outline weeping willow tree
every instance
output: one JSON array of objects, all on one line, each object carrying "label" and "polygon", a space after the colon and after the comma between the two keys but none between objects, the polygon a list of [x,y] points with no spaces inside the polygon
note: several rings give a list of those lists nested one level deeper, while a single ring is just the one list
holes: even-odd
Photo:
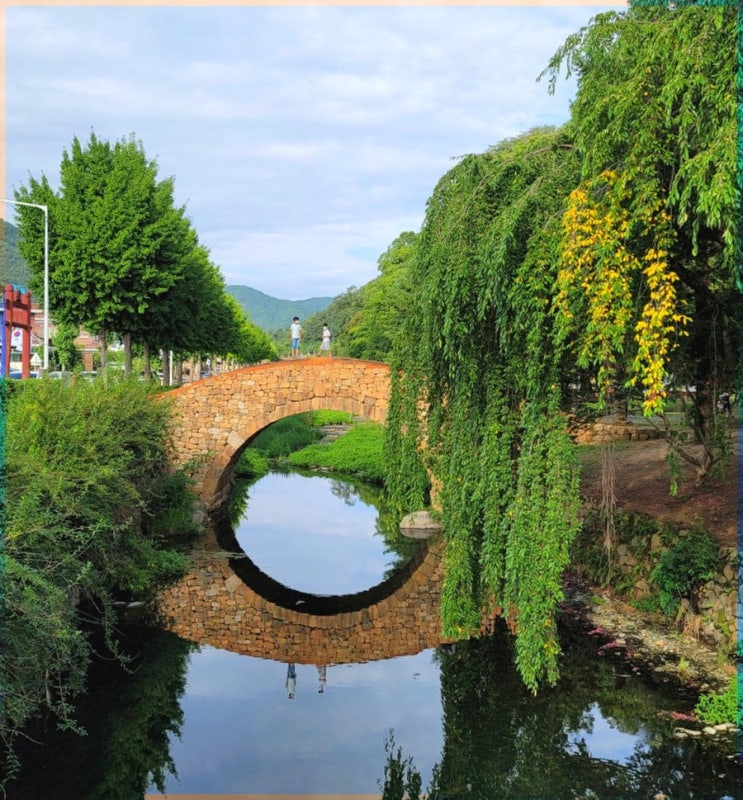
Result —
[{"label": "weeping willow tree", "polygon": [[410,283],[419,289],[395,358],[387,444],[388,486],[393,486],[399,505],[410,508],[425,502],[426,471],[433,476],[446,537],[446,568],[442,594],[443,634],[459,638],[479,631],[484,614],[503,612],[516,636],[516,661],[522,676],[532,691],[543,681],[556,682],[559,647],[555,633],[555,607],[562,595],[562,574],[577,526],[578,480],[567,431],[567,420],[560,407],[561,348],[553,346],[551,303],[564,202],[579,178],[576,154],[559,130],[537,129],[481,154],[466,157],[441,179],[429,201]]},{"label": "weeping willow tree", "polygon": [[441,599],[444,634],[459,637],[478,630],[484,614],[501,611],[515,632],[517,666],[530,689],[556,680],[557,649],[553,618],[569,544],[576,529],[577,482],[561,404],[561,384],[581,373],[597,386],[602,401],[617,387],[638,393],[646,414],[663,416],[668,383],[695,388],[690,420],[705,451],[700,458],[687,451],[665,424],[672,455],[696,465],[698,483],[729,450],[729,431],[714,417],[717,392],[733,387],[743,329],[735,232],[741,199],[735,176],[735,69],[737,9],[713,3],[702,9],[686,2],[633,3],[626,12],[598,15],[558,51],[545,72],[553,85],[562,70],[577,77],[578,87],[569,122],[560,131],[540,129],[463,160],[440,180],[430,200],[411,270],[416,296],[395,356],[388,430],[387,485],[395,487],[397,503],[408,510],[425,502],[429,476],[433,479],[446,535],[446,575]]},{"label": "weeping willow tree", "polygon": [[[555,307],[565,336],[576,343],[579,364],[597,368],[600,388],[624,385],[642,395],[645,414],[660,416],[673,455],[695,466],[698,484],[731,455],[728,420],[717,413],[716,400],[720,392],[737,390],[740,345],[743,334],[740,228],[742,163],[736,164],[738,127],[736,109],[743,98],[743,82],[736,78],[743,18],[735,4],[708,2],[633,2],[627,11],[600,14],[559,48],[546,71],[552,88],[561,73],[578,77],[578,88],[566,129],[581,159],[581,183],[572,191],[564,221],[562,269]],[[668,385],[692,387],[687,419],[702,447],[701,454],[692,453],[664,415]]]}]

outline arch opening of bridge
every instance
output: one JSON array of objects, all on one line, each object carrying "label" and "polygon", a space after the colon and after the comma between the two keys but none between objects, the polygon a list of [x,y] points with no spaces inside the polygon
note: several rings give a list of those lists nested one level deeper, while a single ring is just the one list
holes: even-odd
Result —
[{"label": "arch opening of bridge", "polygon": [[207,538],[207,548],[216,543],[216,550],[226,558],[230,568],[249,589],[268,603],[289,610],[317,616],[329,616],[359,611],[377,605],[398,592],[425,560],[428,555],[428,548],[425,540],[420,540],[416,549],[410,557],[396,566],[386,578],[379,583],[364,590],[345,594],[319,594],[295,589],[280,582],[261,570],[241,547],[227,514],[223,513],[212,520]]}]

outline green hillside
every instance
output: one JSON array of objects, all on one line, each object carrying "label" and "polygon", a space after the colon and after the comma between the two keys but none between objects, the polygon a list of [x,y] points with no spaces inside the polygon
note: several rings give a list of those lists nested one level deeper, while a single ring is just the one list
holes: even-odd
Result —
[{"label": "green hillside", "polygon": [[310,315],[324,310],[332,301],[333,297],[318,297],[295,301],[276,298],[246,286],[228,285],[225,290],[235,298],[249,315],[252,322],[264,331],[271,332],[289,327],[294,316],[298,316],[303,320]]},{"label": "green hillside", "polygon": [[8,283],[18,284],[28,288],[30,275],[28,267],[18,251],[18,232],[15,226],[8,222],[0,220],[0,278],[3,284]]}]

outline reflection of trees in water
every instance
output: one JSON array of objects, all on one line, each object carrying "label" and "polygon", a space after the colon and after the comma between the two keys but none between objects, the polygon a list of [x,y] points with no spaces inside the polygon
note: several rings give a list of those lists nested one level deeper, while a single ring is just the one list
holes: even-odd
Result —
[{"label": "reflection of trees in water", "polygon": [[131,658],[128,668],[123,670],[116,661],[97,660],[92,663],[88,680],[88,691],[76,705],[75,715],[87,735],[57,730],[53,720],[38,720],[26,733],[32,738],[24,741],[19,749],[23,766],[18,781],[9,786],[7,798],[52,798],[56,800],[140,800],[152,782],[163,792],[167,773],[175,774],[175,766],[169,751],[169,734],[179,735],[184,716],[179,703],[185,689],[188,655],[198,646],[161,630],[142,627],[122,633],[122,648]]},{"label": "reflection of trees in water", "polygon": [[[512,641],[501,631],[494,636],[443,647],[436,652],[441,669],[444,739],[442,759],[436,770],[430,798],[549,798],[553,800],[588,798],[640,800],[663,793],[673,798],[737,797],[737,770],[730,756],[696,740],[678,740],[671,737],[671,724],[657,715],[658,710],[674,708],[684,700],[652,689],[637,676],[623,675],[614,664],[595,657],[585,636],[563,635],[564,654],[559,685],[532,696],[515,669]],[[591,737],[599,711],[614,729],[639,737],[624,764],[591,754]]]},{"label": "reflection of trees in water", "polygon": [[344,481],[333,479],[331,483],[331,492],[342,500],[348,505],[354,505],[358,501],[375,508],[378,514],[375,524],[375,535],[381,536],[385,543],[385,554],[394,556],[394,561],[390,564],[385,572],[385,579],[389,577],[409,560],[420,546],[420,542],[411,539],[402,535],[399,530],[400,515],[388,500],[383,488],[372,484]]}]

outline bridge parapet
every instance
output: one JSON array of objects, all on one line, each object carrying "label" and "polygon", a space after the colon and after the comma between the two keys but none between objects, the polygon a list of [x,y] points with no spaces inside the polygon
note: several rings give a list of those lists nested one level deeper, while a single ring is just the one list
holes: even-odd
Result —
[{"label": "bridge parapet", "polygon": [[174,461],[177,466],[193,465],[198,496],[207,509],[218,508],[226,499],[231,479],[231,470],[247,443],[264,428],[280,419],[296,414],[319,409],[342,410],[384,424],[387,417],[389,398],[389,366],[382,363],[345,358],[315,357],[285,360],[239,369],[201,380],[174,390],[165,395],[173,403],[177,428],[174,446]]}]

